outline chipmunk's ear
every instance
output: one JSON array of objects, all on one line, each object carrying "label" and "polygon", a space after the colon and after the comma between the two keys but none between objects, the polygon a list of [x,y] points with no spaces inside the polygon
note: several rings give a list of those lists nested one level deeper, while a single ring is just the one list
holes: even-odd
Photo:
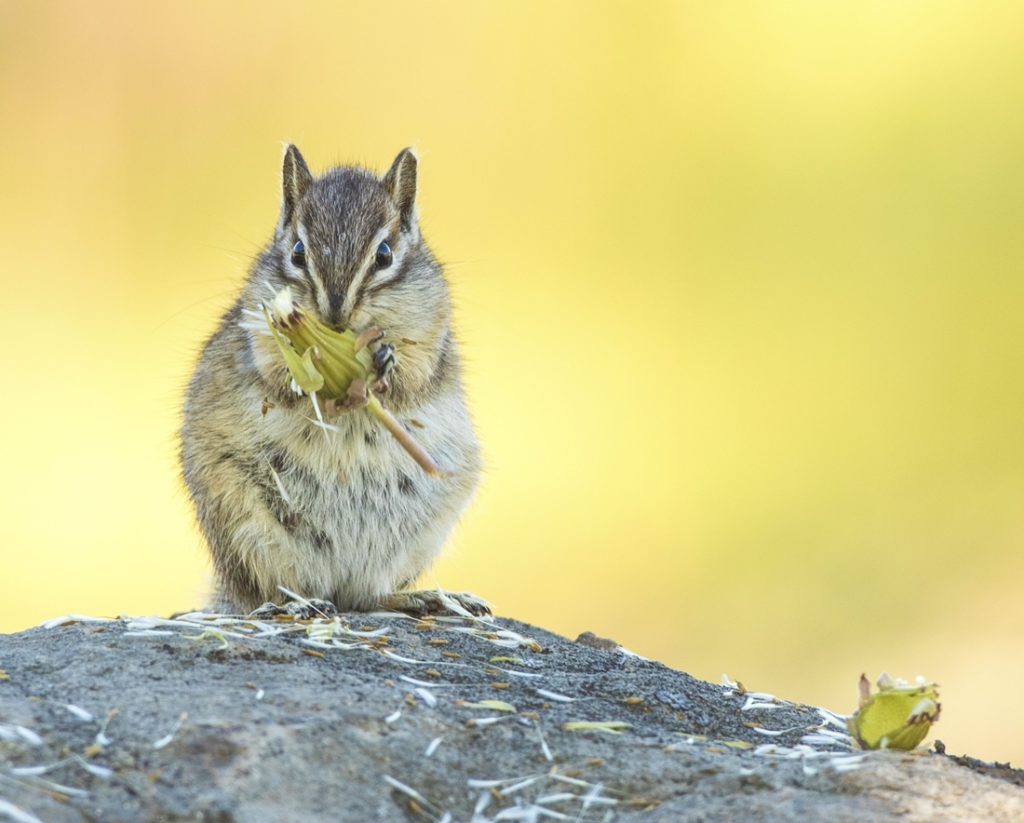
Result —
[{"label": "chipmunk's ear", "polygon": [[405,148],[396,157],[391,167],[382,179],[383,184],[399,210],[401,217],[402,228],[408,230],[413,224],[415,220],[415,202],[417,186],[417,156],[411,148]]},{"label": "chipmunk's ear", "polygon": [[289,223],[293,216],[295,208],[312,182],[313,178],[305,161],[295,144],[288,144],[285,150],[282,168],[282,208],[281,221],[282,225]]}]

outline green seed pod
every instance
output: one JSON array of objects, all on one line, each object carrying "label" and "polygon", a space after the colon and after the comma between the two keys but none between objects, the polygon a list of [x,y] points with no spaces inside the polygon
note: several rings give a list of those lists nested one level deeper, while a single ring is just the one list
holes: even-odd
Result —
[{"label": "green seed pod", "polygon": [[926,736],[932,723],[938,720],[941,706],[938,702],[937,684],[919,683],[913,686],[883,674],[878,681],[879,691],[872,696],[869,682],[863,674],[860,681],[861,700],[859,709],[848,721],[848,729],[863,749],[891,749],[910,750],[919,745]]},{"label": "green seed pod", "polygon": [[365,408],[390,431],[402,446],[428,474],[440,474],[440,468],[411,435],[381,403],[373,393],[365,390],[372,378],[372,356],[360,339],[350,328],[341,333],[331,329],[293,303],[289,289],[285,288],[277,293],[270,307],[263,306],[264,317],[292,377],[303,392],[331,400],[350,402],[353,397],[365,398]]}]

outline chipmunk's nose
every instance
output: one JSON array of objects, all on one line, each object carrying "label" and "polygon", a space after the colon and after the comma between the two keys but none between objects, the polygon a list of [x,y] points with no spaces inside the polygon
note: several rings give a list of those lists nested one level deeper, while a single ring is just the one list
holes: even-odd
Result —
[{"label": "chipmunk's nose", "polygon": [[337,293],[330,293],[328,296],[328,309],[327,316],[323,318],[325,324],[339,331],[343,331],[345,318],[342,316],[344,296]]}]

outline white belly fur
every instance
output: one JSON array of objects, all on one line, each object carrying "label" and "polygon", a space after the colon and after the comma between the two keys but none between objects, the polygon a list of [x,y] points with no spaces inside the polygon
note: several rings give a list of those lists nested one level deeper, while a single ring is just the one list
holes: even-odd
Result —
[{"label": "white belly fur", "polygon": [[[307,597],[331,598],[339,608],[367,608],[425,570],[435,558],[472,495],[479,470],[475,438],[469,416],[458,394],[443,395],[409,415],[425,425],[411,431],[447,474],[440,477],[427,476],[386,430],[363,409],[346,413],[329,421],[342,429],[338,432],[324,432],[312,426],[312,403],[306,399],[293,409],[273,409],[259,417],[260,397],[255,393],[243,407],[256,410],[244,429],[257,435],[262,454],[284,453],[289,458],[283,471],[274,472],[267,456],[263,460],[270,484],[283,487],[282,504],[303,522],[305,529],[290,528],[271,512],[238,525],[236,545],[247,547],[245,561],[260,580],[272,587],[283,585]],[[324,539],[309,541],[306,529],[315,529]]]}]

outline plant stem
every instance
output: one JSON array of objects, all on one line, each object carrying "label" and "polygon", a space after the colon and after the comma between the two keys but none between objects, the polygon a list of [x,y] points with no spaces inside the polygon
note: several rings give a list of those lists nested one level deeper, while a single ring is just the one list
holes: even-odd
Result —
[{"label": "plant stem", "polygon": [[367,409],[381,422],[427,474],[438,475],[442,473],[440,468],[437,464],[423,448],[405,429],[399,422],[380,402],[372,393],[368,400]]}]

